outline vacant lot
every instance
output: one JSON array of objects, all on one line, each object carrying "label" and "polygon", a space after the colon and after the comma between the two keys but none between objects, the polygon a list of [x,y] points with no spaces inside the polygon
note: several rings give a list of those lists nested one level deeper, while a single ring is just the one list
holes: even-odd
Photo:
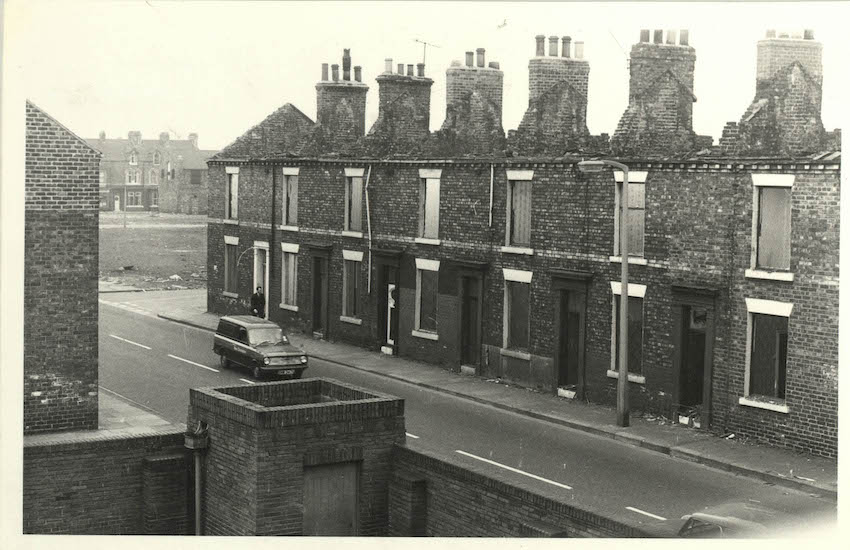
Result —
[{"label": "vacant lot", "polygon": [[123,213],[101,213],[99,239],[99,267],[101,280],[107,280],[146,289],[202,288],[206,287],[206,216],[172,215],[162,214],[154,217],[147,213],[127,213],[127,225],[125,229]]}]

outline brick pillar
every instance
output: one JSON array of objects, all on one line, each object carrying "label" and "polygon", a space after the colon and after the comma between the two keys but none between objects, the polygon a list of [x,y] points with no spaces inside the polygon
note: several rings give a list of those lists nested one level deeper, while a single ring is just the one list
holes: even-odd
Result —
[{"label": "brick pillar", "polygon": [[403,472],[396,472],[390,484],[389,491],[389,536],[426,536],[427,512],[426,504],[427,486],[424,478]]},{"label": "brick pillar", "polygon": [[188,481],[189,469],[187,457],[184,453],[174,453],[166,455],[149,457],[144,459],[142,468],[143,484],[142,490],[144,534],[169,535],[188,535]]}]

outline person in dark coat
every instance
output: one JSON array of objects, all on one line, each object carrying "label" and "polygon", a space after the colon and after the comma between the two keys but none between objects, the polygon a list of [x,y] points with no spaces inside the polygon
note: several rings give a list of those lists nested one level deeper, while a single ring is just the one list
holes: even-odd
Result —
[{"label": "person in dark coat", "polygon": [[258,286],[255,293],[251,296],[251,304],[252,314],[258,317],[264,318],[265,312],[265,298],[262,287]]}]

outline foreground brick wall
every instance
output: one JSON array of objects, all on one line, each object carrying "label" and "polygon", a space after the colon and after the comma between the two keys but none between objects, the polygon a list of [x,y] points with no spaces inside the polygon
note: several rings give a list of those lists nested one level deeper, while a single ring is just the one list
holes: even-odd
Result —
[{"label": "foreground brick wall", "polygon": [[23,533],[29,534],[186,534],[189,487],[189,456],[184,457],[182,429],[168,429],[149,435],[132,436],[118,432],[98,431],[68,434],[47,434],[30,436],[25,439],[23,453]]},{"label": "foreground brick wall", "polygon": [[642,537],[648,534],[630,526],[603,517],[570,504],[546,490],[538,491],[522,482],[507,483],[497,474],[483,474],[477,466],[462,466],[443,460],[429,453],[396,446],[393,451],[394,478],[390,486],[390,507],[389,532],[390,536],[536,537]]},{"label": "foreground brick wall", "polygon": [[97,301],[98,253],[98,170],[100,154],[32,103],[26,103],[25,223],[24,354],[24,433],[77,429],[97,429],[98,305]]}]

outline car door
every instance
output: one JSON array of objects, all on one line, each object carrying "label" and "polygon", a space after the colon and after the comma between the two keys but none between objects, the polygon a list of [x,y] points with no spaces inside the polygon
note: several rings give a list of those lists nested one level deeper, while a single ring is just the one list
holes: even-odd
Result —
[{"label": "car door", "polygon": [[234,358],[236,362],[243,366],[250,366],[251,360],[250,354],[247,348],[249,342],[247,329],[244,327],[238,327],[235,339],[240,343],[235,345],[234,346]]}]

